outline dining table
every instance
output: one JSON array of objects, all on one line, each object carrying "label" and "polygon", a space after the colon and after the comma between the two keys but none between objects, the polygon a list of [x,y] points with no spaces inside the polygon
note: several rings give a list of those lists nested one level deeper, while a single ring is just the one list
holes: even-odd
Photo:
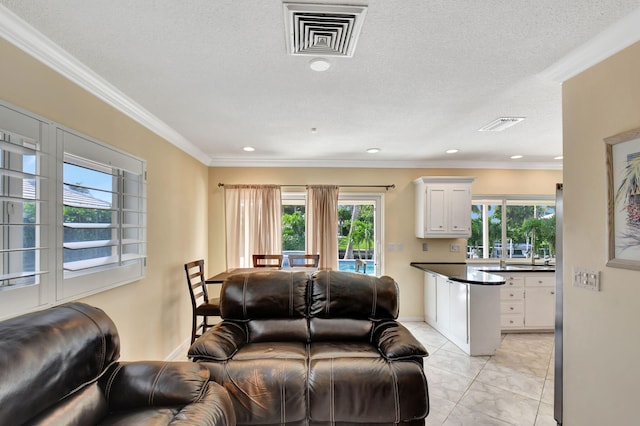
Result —
[{"label": "dining table", "polygon": [[222,284],[229,276],[237,274],[263,271],[276,270],[280,270],[292,272],[303,271],[310,272],[314,272],[319,269],[315,267],[275,267],[259,267],[237,268],[231,268],[227,270],[210,277],[205,280],[205,284]]}]

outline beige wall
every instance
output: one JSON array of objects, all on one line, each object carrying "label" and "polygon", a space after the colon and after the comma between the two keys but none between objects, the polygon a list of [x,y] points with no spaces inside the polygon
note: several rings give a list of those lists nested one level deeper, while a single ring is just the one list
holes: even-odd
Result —
[{"label": "beige wall", "polygon": [[473,186],[474,194],[492,195],[509,194],[554,194],[555,183],[563,181],[560,171],[521,171],[470,169],[396,169],[274,168],[207,168],[194,159],[5,42],[0,40],[0,52],[6,65],[0,84],[1,99],[72,128],[145,159],[148,166],[148,260],[147,277],[138,282],[85,298],[86,302],[99,306],[113,318],[121,334],[123,359],[163,359],[189,339],[191,311],[182,266],[187,260],[203,257],[207,262],[207,274],[213,274],[224,269],[224,237],[223,190],[217,187],[217,182],[234,183],[268,182],[282,184],[395,184],[396,188],[385,193],[384,243],[403,244],[403,251],[386,252],[383,270],[399,282],[401,290],[401,315],[409,319],[423,316],[422,297],[422,273],[408,266],[411,261],[463,260],[463,254],[453,255],[447,250],[452,240],[429,240],[429,252],[421,252],[422,241],[414,237],[414,196],[413,179],[425,175],[466,175],[478,177]]},{"label": "beige wall", "polygon": [[[218,168],[209,169],[209,267],[212,272],[225,270],[224,249],[224,230],[223,189],[216,186],[219,182],[231,184],[237,183],[310,184],[351,184],[378,185],[395,184],[396,188],[385,192],[384,231],[384,244],[403,244],[403,251],[385,251],[383,273],[392,276],[400,285],[400,315],[404,318],[423,318],[423,272],[409,266],[411,261],[464,261],[464,252],[457,254],[448,252],[452,239],[417,239],[414,233],[414,185],[412,181],[421,176],[459,175],[477,177],[472,186],[473,195],[555,194],[555,184],[562,181],[562,173],[558,171],[460,169],[378,169],[356,168]],[[428,242],[429,251],[422,252],[422,242]],[[344,189],[340,191],[364,191],[361,189]],[[465,241],[461,239],[460,244],[464,247]]]},{"label": "beige wall", "polygon": [[[640,381],[638,362],[640,358],[640,272],[607,267],[607,228],[606,179],[604,138],[629,130],[640,127],[640,42],[566,82],[563,89],[564,163],[564,333],[565,356],[564,371],[565,425],[572,426],[615,424],[620,425],[638,424],[638,385]],[[601,293],[572,287],[572,269],[580,267],[601,271]]]},{"label": "beige wall", "polygon": [[114,321],[121,335],[122,359],[163,359],[190,338],[190,323],[191,309],[182,264],[196,258],[207,258],[207,167],[42,65],[0,39],[0,55],[3,59],[2,77],[0,81],[0,99],[79,131],[91,137],[122,149],[147,161],[148,177],[147,219],[148,223],[148,265],[146,279],[89,297],[83,300],[104,309]]}]

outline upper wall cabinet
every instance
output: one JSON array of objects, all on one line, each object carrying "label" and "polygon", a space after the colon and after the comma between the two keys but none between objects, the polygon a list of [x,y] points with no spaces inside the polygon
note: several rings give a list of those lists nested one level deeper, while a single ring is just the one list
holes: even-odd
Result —
[{"label": "upper wall cabinet", "polygon": [[471,177],[439,176],[425,176],[414,180],[416,195],[416,218],[415,229],[417,238],[469,238],[471,234],[471,185],[475,178]]}]

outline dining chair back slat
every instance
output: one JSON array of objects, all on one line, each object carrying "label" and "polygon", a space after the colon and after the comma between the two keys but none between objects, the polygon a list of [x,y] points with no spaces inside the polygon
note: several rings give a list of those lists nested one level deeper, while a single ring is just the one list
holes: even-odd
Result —
[{"label": "dining chair back slat", "polygon": [[319,262],[320,254],[288,254],[289,263],[289,267],[307,267],[316,268],[319,266]]},{"label": "dining chair back slat", "polygon": [[253,267],[282,267],[283,258],[283,254],[255,254],[252,256],[253,262]]},{"label": "dining chair back slat", "polygon": [[219,298],[209,298],[205,281],[204,270],[204,260],[195,260],[184,265],[192,306],[192,324],[191,341],[192,343],[208,329],[214,325],[208,322],[209,317],[220,317],[220,302]]}]

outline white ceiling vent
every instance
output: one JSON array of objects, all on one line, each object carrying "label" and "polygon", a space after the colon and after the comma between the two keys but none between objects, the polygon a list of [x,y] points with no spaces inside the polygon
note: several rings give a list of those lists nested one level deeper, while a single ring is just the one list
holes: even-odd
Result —
[{"label": "white ceiling vent", "polygon": [[501,131],[506,129],[516,124],[517,124],[525,119],[524,117],[500,117],[477,130],[482,131]]},{"label": "white ceiling vent", "polygon": [[288,53],[292,55],[352,57],[354,53],[367,8],[363,6],[325,5],[293,3],[284,3],[285,25],[287,48]]}]

